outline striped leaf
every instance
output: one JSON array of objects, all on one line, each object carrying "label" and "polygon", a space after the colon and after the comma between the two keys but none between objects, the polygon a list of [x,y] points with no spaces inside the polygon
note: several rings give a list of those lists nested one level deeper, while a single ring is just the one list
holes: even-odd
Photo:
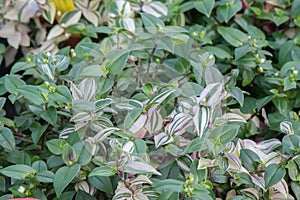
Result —
[{"label": "striped leaf", "polygon": [[111,127],[104,129],[98,132],[94,137],[95,141],[102,141],[116,131],[118,131],[121,129],[114,127]]},{"label": "striped leaf", "polygon": [[291,122],[287,121],[284,121],[280,123],[280,130],[285,133],[289,135],[293,135],[294,133],[293,127]]},{"label": "striped leaf", "polygon": [[129,130],[131,132],[134,134],[138,133],[146,124],[148,117],[146,114],[141,114],[143,115],[140,115],[136,121],[132,124]]},{"label": "striped leaf", "polygon": [[172,142],[173,141],[173,137],[166,134],[166,133],[163,132],[159,134],[154,136],[154,139],[156,148],[158,148],[158,147]]},{"label": "striped leaf", "polygon": [[215,83],[207,85],[201,93],[199,99],[198,97],[198,102],[206,106],[210,106],[212,107],[221,102],[222,98],[225,96],[225,92],[223,92],[223,85],[220,83]]},{"label": "striped leaf", "polygon": [[163,123],[163,119],[159,111],[160,110],[156,110],[157,106],[153,106],[152,108],[148,110],[147,115],[148,115],[148,119],[145,127],[150,134],[154,133],[162,129]]},{"label": "striped leaf", "polygon": [[83,93],[83,98],[87,100],[92,100],[94,97],[96,90],[97,87],[96,82],[94,78],[86,78],[82,80],[79,85],[79,89],[81,93],[82,95]]},{"label": "striped leaf", "polygon": [[50,64],[41,64],[41,70],[50,80],[54,80],[54,78],[55,70],[54,65]]},{"label": "striped leaf", "polygon": [[112,99],[108,98],[104,99],[101,99],[97,101],[94,103],[96,108],[96,112],[98,112],[102,110],[113,102]]},{"label": "striped leaf", "polygon": [[193,110],[194,111],[194,115],[193,120],[197,133],[198,136],[201,137],[203,136],[203,134],[207,127],[208,127],[211,116],[211,113],[210,108],[206,107],[203,107],[195,106]]},{"label": "striped leaf", "polygon": [[171,135],[176,134],[180,134],[181,130],[182,130],[187,127],[190,124],[191,120],[191,116],[184,113],[179,113],[174,116],[173,120],[169,126],[168,131],[169,134]]},{"label": "striped leaf", "polygon": [[159,104],[161,103],[175,91],[173,90],[167,90],[155,96],[151,99],[150,100],[148,103],[148,105],[155,104]]}]

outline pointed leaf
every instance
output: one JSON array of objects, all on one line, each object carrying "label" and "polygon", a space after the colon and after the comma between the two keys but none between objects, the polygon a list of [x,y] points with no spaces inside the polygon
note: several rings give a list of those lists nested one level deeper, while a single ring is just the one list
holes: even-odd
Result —
[{"label": "pointed leaf", "polygon": [[75,164],[71,166],[65,166],[57,170],[54,177],[54,189],[58,198],[60,197],[63,191],[75,177],[79,172],[80,170],[80,166],[79,164]]}]

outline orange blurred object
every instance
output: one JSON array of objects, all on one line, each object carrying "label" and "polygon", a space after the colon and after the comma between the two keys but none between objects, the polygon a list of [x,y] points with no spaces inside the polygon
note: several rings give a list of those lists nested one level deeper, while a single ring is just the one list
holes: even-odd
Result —
[{"label": "orange blurred object", "polygon": [[56,8],[56,20],[59,21],[60,17],[66,12],[71,11],[76,9],[74,4],[73,0],[49,0],[54,3]]}]

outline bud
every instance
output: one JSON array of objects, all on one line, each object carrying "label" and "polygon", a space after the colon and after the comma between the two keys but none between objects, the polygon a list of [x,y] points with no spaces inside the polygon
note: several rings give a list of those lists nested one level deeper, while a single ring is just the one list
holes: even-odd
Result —
[{"label": "bud", "polygon": [[20,193],[24,193],[26,189],[24,188],[26,187],[20,186],[18,189],[18,190]]},{"label": "bud", "polygon": [[195,31],[191,34],[193,34],[193,36],[197,36],[198,34],[199,33]]},{"label": "bud", "polygon": [[294,70],[293,73],[296,77],[298,74],[298,70]]},{"label": "bud", "polygon": [[26,61],[28,62],[26,63],[31,63],[32,61],[30,57],[27,57]]},{"label": "bud", "polygon": [[49,88],[50,92],[55,93],[56,92],[56,88],[54,86],[50,86]]},{"label": "bud", "polygon": [[65,37],[68,38],[72,35],[69,33],[65,33]]},{"label": "bud", "polygon": [[249,41],[251,38],[251,36],[249,34],[247,38]]},{"label": "bud", "polygon": [[207,59],[211,60],[215,57],[213,55],[209,55],[209,58]]},{"label": "bud", "polygon": [[50,51],[49,53],[48,51],[46,54],[46,57],[50,57],[51,55]]},{"label": "bud", "polygon": [[240,47],[244,45],[243,44],[241,41],[239,44]]},{"label": "bud", "polygon": [[60,10],[57,11],[57,16],[59,16],[59,18],[62,14]]},{"label": "bud", "polygon": [[48,64],[49,61],[47,60],[49,59],[43,58],[43,62],[44,64]]},{"label": "bud", "polygon": [[199,37],[201,39],[203,39],[205,35],[205,31],[201,31]]},{"label": "bud", "polygon": [[258,67],[257,70],[257,72],[262,73],[264,72],[264,69],[262,67]]},{"label": "bud", "polygon": [[48,86],[49,88],[50,84],[47,80],[44,84],[45,84],[47,88]]},{"label": "bud", "polygon": [[265,59],[263,57],[261,60],[260,58],[260,63],[264,63],[265,61]]}]

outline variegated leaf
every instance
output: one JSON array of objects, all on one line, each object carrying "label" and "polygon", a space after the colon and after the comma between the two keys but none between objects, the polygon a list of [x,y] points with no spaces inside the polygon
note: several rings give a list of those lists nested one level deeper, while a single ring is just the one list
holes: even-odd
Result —
[{"label": "variegated leaf", "polygon": [[146,114],[141,114],[143,115],[140,115],[136,121],[132,124],[129,130],[131,133],[135,134],[139,132],[142,128],[144,128],[145,125],[147,121],[148,117]]},{"label": "variegated leaf", "polygon": [[215,83],[207,85],[201,93],[199,98],[198,99],[198,103],[202,104],[206,106],[210,106],[212,107],[216,105],[221,102],[222,98],[225,96],[225,92],[223,90],[223,85],[220,83]]},{"label": "variegated leaf", "polygon": [[136,161],[130,161],[130,162],[124,165],[124,171],[131,174],[142,174],[149,173],[157,175],[161,175],[156,169],[149,164],[144,162]]},{"label": "variegated leaf", "polygon": [[108,98],[104,99],[102,99],[98,100],[94,103],[96,108],[96,112],[98,112],[102,110],[106,107],[113,103],[112,99]]},{"label": "variegated leaf", "polygon": [[104,140],[105,139],[109,136],[116,131],[118,131],[121,129],[114,127],[111,127],[104,129],[100,131],[93,137],[95,140],[95,141],[99,142]]},{"label": "variegated leaf", "polygon": [[69,127],[71,128],[66,128],[61,131],[59,135],[59,138],[64,139],[68,138],[70,134],[75,132],[75,128],[73,127]]},{"label": "variegated leaf", "polygon": [[161,103],[175,91],[173,90],[167,90],[155,96],[151,99],[150,100],[148,103],[148,105],[153,104],[159,104]]},{"label": "variegated leaf", "polygon": [[206,107],[203,107],[195,106],[193,109],[194,114],[193,119],[194,124],[197,132],[197,135],[200,137],[202,137],[205,130],[208,127],[210,120],[211,115],[210,108]]},{"label": "variegated leaf", "polygon": [[282,194],[284,199],[289,199],[289,191],[288,186],[285,180],[284,179],[280,179],[282,180],[280,181],[271,188],[273,188],[277,191]]},{"label": "variegated leaf", "polygon": [[168,133],[172,135],[175,134],[177,135],[190,124],[191,120],[191,116],[188,115],[183,113],[180,113],[175,115],[168,129]]},{"label": "variegated leaf", "polygon": [[154,136],[154,139],[156,148],[158,148],[160,146],[168,144],[172,142],[173,141],[173,137],[170,136],[163,132],[159,134]]},{"label": "variegated leaf", "polygon": [[265,191],[265,186],[264,179],[265,178],[254,175],[250,175],[250,177],[253,183],[264,191]]},{"label": "variegated leaf", "polygon": [[83,98],[87,100],[92,100],[94,97],[96,90],[97,87],[96,82],[94,78],[88,77],[90,78],[86,78],[81,81],[78,87],[80,91],[83,95]]},{"label": "variegated leaf", "polygon": [[293,127],[291,122],[287,121],[284,121],[280,123],[280,130],[285,133],[289,135],[293,135],[294,133]]},{"label": "variegated leaf", "polygon": [[149,184],[152,184],[151,180],[146,176],[142,174],[141,174],[139,175],[132,181],[132,185]]},{"label": "variegated leaf", "polygon": [[278,139],[272,138],[274,139],[265,140],[261,142],[258,144],[258,148],[260,149],[266,154],[270,153],[272,150],[281,145],[281,143]]}]

